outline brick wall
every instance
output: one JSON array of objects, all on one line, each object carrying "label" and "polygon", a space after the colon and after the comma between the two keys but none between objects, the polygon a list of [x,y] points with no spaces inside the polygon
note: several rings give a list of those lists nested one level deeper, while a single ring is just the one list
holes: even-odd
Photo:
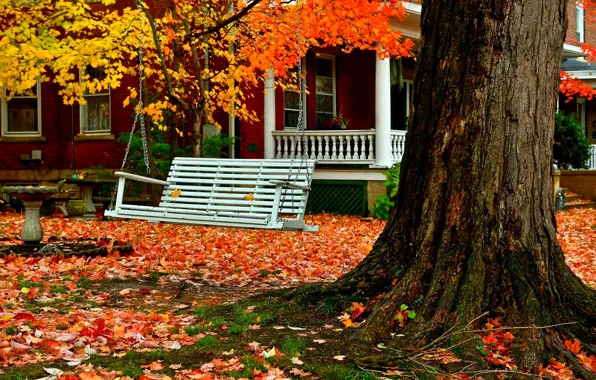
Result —
[{"label": "brick wall", "polygon": [[566,33],[566,39],[572,41],[576,41],[576,27],[577,29],[576,20],[576,8],[577,0],[568,0],[567,5],[567,15],[568,25]]}]

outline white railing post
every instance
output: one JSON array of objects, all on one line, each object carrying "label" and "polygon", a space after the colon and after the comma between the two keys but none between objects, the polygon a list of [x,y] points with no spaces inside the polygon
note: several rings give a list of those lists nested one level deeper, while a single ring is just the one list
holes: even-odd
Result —
[{"label": "white railing post", "polygon": [[[304,136],[300,136],[297,141],[294,131],[277,130],[272,133],[275,144],[275,158],[286,158],[305,157],[317,160],[321,163],[336,164],[351,164],[374,165],[376,161],[376,134],[374,129],[367,130],[314,130],[305,131]],[[392,163],[400,161],[402,157],[406,131],[391,131],[386,143],[390,148],[389,152]]]},{"label": "white railing post", "polygon": [[275,121],[276,117],[275,110],[275,79],[273,70],[272,68],[267,71],[265,78],[264,113],[264,159],[272,159],[276,157],[275,152],[275,143],[273,133],[275,130]]},{"label": "white railing post", "polygon": [[391,167],[393,163],[391,159],[391,103],[390,99],[391,93],[390,64],[390,59],[381,59],[377,56],[376,60],[375,83],[375,137],[376,157],[374,166],[379,167]]},{"label": "white railing post", "polygon": [[590,153],[588,161],[588,169],[592,170],[596,170],[596,144],[592,144],[590,147]]}]

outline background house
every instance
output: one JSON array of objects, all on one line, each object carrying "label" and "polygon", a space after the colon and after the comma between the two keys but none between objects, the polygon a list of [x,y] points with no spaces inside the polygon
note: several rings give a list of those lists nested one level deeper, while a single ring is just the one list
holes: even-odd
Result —
[{"label": "background house", "polygon": [[[356,50],[345,54],[337,47],[309,51],[303,61],[309,93],[302,100],[305,105],[306,127],[306,152],[296,151],[296,126],[300,93],[274,86],[275,80],[267,72],[263,88],[254,88],[247,106],[257,112],[259,122],[241,121],[222,112],[215,113],[215,117],[225,134],[239,137],[229,156],[236,158],[286,158],[304,154],[318,160],[311,199],[316,205],[315,210],[340,211],[363,214],[371,209],[374,197],[384,193],[384,170],[402,159],[411,100],[415,65],[414,59],[403,59],[398,63],[378,59],[374,52]],[[33,95],[0,102],[0,183],[40,183],[66,177],[75,172],[98,166],[119,170],[126,147],[115,140],[123,133],[129,132],[132,124],[132,107],[123,107],[123,101],[128,95],[127,86],[136,87],[138,78],[127,77],[119,88],[88,96],[86,105],[64,105],[58,93],[58,85],[50,81],[37,86]],[[573,0],[568,0],[569,27],[564,47],[563,69],[596,86],[596,67],[585,60],[581,50],[581,42],[596,44],[596,26],[584,21],[583,9]],[[596,170],[596,101],[579,98],[568,101],[561,96],[560,109],[566,112],[575,112],[588,136],[593,141],[591,166]],[[408,17],[402,22],[395,21],[392,26],[414,41],[420,38],[420,4],[407,3]],[[338,205],[349,203],[356,205],[349,210],[334,209],[329,205],[333,199],[338,199]],[[344,129],[332,126],[331,120],[340,116],[345,120]],[[189,144],[185,133],[191,128],[184,125],[180,145]],[[397,69],[403,80],[402,84],[391,83]],[[344,202],[349,193],[350,202]],[[99,71],[89,75],[102,75]]]}]

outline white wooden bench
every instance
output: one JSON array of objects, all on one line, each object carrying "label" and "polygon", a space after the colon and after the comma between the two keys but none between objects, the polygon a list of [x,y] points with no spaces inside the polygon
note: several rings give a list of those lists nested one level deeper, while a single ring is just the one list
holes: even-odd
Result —
[{"label": "white wooden bench", "polygon": [[[104,215],[118,218],[139,219],[159,222],[222,226],[227,227],[318,231],[318,227],[304,224],[304,218],[315,160],[303,160],[277,159],[269,160],[247,159],[222,159],[188,158],[179,157],[174,159],[166,181],[159,180],[122,172],[115,173],[119,180],[114,210],[107,210]],[[165,186],[159,207],[128,204],[123,203],[126,179]]]}]

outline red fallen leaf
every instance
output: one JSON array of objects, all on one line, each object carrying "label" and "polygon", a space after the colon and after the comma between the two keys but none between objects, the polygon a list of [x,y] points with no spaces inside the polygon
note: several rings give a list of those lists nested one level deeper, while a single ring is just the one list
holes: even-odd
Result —
[{"label": "red fallen leaf", "polygon": [[30,313],[17,313],[14,318],[15,321],[35,321],[36,319],[34,315]]},{"label": "red fallen leaf", "polygon": [[151,293],[152,292],[148,289],[146,288],[142,288],[139,290],[139,294],[142,295],[150,295]]},{"label": "red fallen leaf", "polygon": [[581,349],[581,343],[578,338],[577,340],[576,338],[574,342],[572,342],[566,339],[564,342],[565,345],[567,349],[571,352],[576,355],[580,353]]},{"label": "red fallen leaf", "polygon": [[357,318],[361,316],[365,311],[366,310],[365,306],[361,303],[354,302],[353,305],[353,310],[352,315],[351,317],[352,321],[357,321]]},{"label": "red fallen leaf", "polygon": [[60,375],[62,376],[58,377],[58,380],[80,380],[80,376],[79,378],[78,376],[73,374],[74,375]]},{"label": "red fallen leaf", "polygon": [[95,340],[101,336],[107,339],[111,339],[112,338],[108,335],[112,332],[106,327],[104,319],[95,319],[94,323],[96,327],[85,327],[80,331],[80,335],[92,338]]},{"label": "red fallen leaf", "polygon": [[228,326],[224,324],[225,325],[222,325],[218,328],[223,331],[224,331],[228,329]]},{"label": "red fallen leaf", "polygon": [[163,369],[164,368],[162,364],[158,362],[153,362],[147,367],[152,371],[158,371]]}]

